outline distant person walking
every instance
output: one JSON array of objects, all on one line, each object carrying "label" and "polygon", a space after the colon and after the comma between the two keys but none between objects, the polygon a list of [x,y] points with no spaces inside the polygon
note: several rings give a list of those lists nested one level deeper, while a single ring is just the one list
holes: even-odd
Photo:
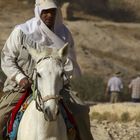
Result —
[{"label": "distant person walking", "polygon": [[120,101],[120,95],[122,91],[123,87],[123,84],[121,78],[121,72],[119,71],[120,72],[116,72],[108,81],[105,94],[108,95],[110,95],[110,101],[111,103],[115,103],[119,101]]},{"label": "distant person walking", "polygon": [[138,74],[136,78],[135,78],[130,82],[129,86],[128,86],[131,91],[131,94],[132,102],[140,102],[140,74]]}]

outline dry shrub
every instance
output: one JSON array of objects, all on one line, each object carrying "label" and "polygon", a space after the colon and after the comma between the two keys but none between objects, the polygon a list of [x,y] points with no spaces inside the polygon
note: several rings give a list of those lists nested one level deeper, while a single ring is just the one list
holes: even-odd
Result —
[{"label": "dry shrub", "polygon": [[90,113],[91,119],[102,120],[106,120],[114,122],[115,121],[120,122],[124,122],[135,121],[140,122],[140,104],[136,103],[126,102],[122,103],[118,103],[114,104],[108,103],[99,103],[96,105],[90,107]]},{"label": "dry shrub", "polygon": [[93,76],[89,74],[83,74],[83,76],[79,78],[73,79],[71,83],[72,85],[72,89],[76,90],[79,94],[78,94],[80,98],[84,100],[97,101],[105,101],[104,90],[105,86],[103,77],[100,76],[100,77],[96,75]]},{"label": "dry shrub", "polygon": [[112,113],[110,117],[110,121],[114,122],[119,120],[119,118],[117,114],[113,113]]},{"label": "dry shrub", "polygon": [[[140,1],[138,0],[78,0],[76,1],[72,0],[71,4],[75,7],[73,8],[78,10],[76,11],[83,11],[87,13],[103,17],[103,18],[107,18],[111,20],[119,21],[120,22],[127,21],[129,22],[140,21],[140,12],[139,14],[140,6]],[[63,2],[68,0],[60,0],[63,1]]]},{"label": "dry shrub", "polygon": [[94,119],[98,120],[100,118],[101,114],[97,112],[93,112],[90,117],[91,120],[95,120]]},{"label": "dry shrub", "polygon": [[104,112],[102,115],[101,119],[104,120],[109,120],[109,118],[111,115],[111,113],[109,112]]},{"label": "dry shrub", "polygon": [[90,117],[92,121],[93,120],[95,119],[101,121],[106,120],[114,122],[119,120],[119,118],[117,114],[114,114],[109,112],[105,112],[102,114],[98,112],[93,112]]},{"label": "dry shrub", "polygon": [[138,113],[134,118],[133,116],[133,120],[135,120],[139,122],[140,122],[140,113]]},{"label": "dry shrub", "polygon": [[125,122],[127,122],[131,120],[130,116],[128,112],[125,112],[121,114],[120,121]]}]

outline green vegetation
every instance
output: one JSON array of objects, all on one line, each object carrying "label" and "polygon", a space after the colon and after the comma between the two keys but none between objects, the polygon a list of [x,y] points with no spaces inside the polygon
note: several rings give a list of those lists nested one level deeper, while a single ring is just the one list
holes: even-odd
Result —
[{"label": "green vegetation", "polygon": [[117,122],[115,121],[120,122],[128,122],[134,120],[138,122],[140,122],[140,114],[138,114],[132,118],[131,116],[130,118],[130,114],[127,112],[122,113],[120,117],[116,114],[115,113],[105,112],[101,114],[102,113],[97,112],[93,112],[90,116],[90,119],[93,120],[95,119],[99,121],[108,120],[106,121]]},{"label": "green vegetation", "polygon": [[124,112],[124,114],[123,112],[120,118],[121,121],[123,122],[127,122],[131,120],[130,116],[128,112]]},{"label": "green vegetation", "polygon": [[72,89],[76,90],[79,94],[79,97],[85,100],[96,101],[105,101],[104,91],[105,85],[103,78],[98,76],[93,76],[87,74],[83,75],[81,78],[73,79],[72,82]]},{"label": "green vegetation", "polygon": [[107,18],[111,20],[120,21],[124,21],[128,22],[133,21],[133,22],[138,20],[138,18],[140,18],[139,12],[140,2],[137,0],[135,2],[131,2],[124,0],[92,0],[81,0],[73,1],[75,0],[70,1],[66,0],[58,0],[58,4],[59,2],[61,6],[64,2],[70,2],[73,8],[74,9],[78,11],[80,10],[81,11],[90,14],[92,14],[103,17],[103,18]]},{"label": "green vegetation", "polygon": [[91,120],[97,119],[95,120],[100,120],[100,118],[101,114],[97,112],[93,112],[90,117]]},{"label": "green vegetation", "polygon": [[109,112],[105,112],[102,114],[101,114],[97,112],[93,112],[91,115],[91,120],[95,120],[94,119],[101,121],[105,120],[112,121],[114,122],[119,120],[119,117],[115,114]]},{"label": "green vegetation", "polygon": [[134,119],[139,122],[140,122],[140,113],[139,113],[132,119]]},{"label": "green vegetation", "polygon": [[120,0],[121,1],[117,0],[108,0],[108,2],[109,8],[113,10],[118,9],[122,9],[124,7],[123,3],[124,5],[124,1]]},{"label": "green vegetation", "polygon": [[[73,79],[71,85],[72,83],[72,89],[78,92],[79,97],[84,100],[90,101],[103,102],[109,101],[109,97],[105,97],[105,92],[106,84],[104,80],[104,77],[102,76],[96,75],[84,74],[81,78]],[[124,83],[124,88],[123,92],[121,96],[121,101],[130,101],[131,97],[130,93],[128,91],[127,83]]]},{"label": "green vegetation", "polygon": [[134,11],[135,7],[132,7],[134,6],[130,4],[130,3],[123,0],[108,0],[108,10],[110,15],[110,19],[112,16],[114,20],[117,21],[133,21],[133,23],[136,19],[136,12]]}]

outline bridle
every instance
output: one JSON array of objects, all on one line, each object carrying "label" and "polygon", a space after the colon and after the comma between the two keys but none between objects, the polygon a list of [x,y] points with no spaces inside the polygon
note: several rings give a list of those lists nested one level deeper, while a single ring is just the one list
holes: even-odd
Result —
[{"label": "bridle", "polygon": [[57,104],[59,101],[60,99],[61,101],[62,97],[61,95],[48,95],[44,97],[43,98],[39,90],[38,89],[38,77],[36,73],[35,85],[36,91],[36,97],[34,98],[36,105],[37,110],[40,111],[44,113],[44,103],[52,99],[56,100]]},{"label": "bridle", "polygon": [[[38,79],[37,70],[38,69],[34,68],[34,73],[33,71],[35,78],[33,86],[34,98],[36,105],[37,110],[43,112],[44,114],[44,103],[52,99],[56,100],[56,104],[57,103],[62,99],[64,98],[59,94],[60,95],[48,95],[44,97],[43,98],[38,88]],[[40,58],[42,59],[38,60],[36,65],[46,59],[52,58],[50,57],[43,57],[45,58]],[[67,79],[68,81],[68,79],[63,69],[63,73]],[[63,84],[62,89],[64,86],[64,79],[62,76],[63,80]]]}]

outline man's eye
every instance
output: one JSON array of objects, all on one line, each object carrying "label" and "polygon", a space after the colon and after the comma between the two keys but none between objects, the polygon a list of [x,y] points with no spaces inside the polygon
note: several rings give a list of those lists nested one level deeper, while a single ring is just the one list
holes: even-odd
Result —
[{"label": "man's eye", "polygon": [[37,73],[37,77],[41,78],[41,77],[40,73]]}]

